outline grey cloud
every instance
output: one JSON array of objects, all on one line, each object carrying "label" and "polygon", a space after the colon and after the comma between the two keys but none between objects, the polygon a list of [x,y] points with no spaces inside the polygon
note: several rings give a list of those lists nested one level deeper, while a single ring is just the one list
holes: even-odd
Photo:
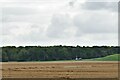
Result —
[{"label": "grey cloud", "polygon": [[[67,15],[59,15],[53,16],[50,26],[48,26],[47,32],[47,36],[52,37],[58,38],[62,37],[62,38],[70,36],[69,37],[71,36],[69,35],[73,35],[75,38],[75,33],[77,37],[78,35],[79,37],[86,34],[89,34],[106,33],[104,34],[109,33],[117,33],[118,29],[117,28],[117,18],[116,14],[112,15],[113,14],[108,14],[108,12],[104,13],[100,12],[102,13],[94,12],[85,12],[82,14],[78,14],[76,15],[72,18],[71,18]],[[73,27],[72,31],[74,32],[67,32],[65,31],[70,29],[70,27]]]},{"label": "grey cloud", "polygon": [[[48,13],[43,12],[40,10],[36,8],[37,9],[30,9],[32,10],[27,9],[25,9],[29,11],[26,13],[26,11],[24,14],[22,14],[18,12],[18,14],[14,14],[15,11],[13,11],[13,15],[10,10],[6,12],[3,12],[2,19],[0,19],[0,22],[6,23],[15,22],[19,24],[21,22],[27,23],[31,23],[35,24],[33,23],[37,24],[41,24],[42,25],[48,23],[50,19],[51,13],[48,14]],[[28,14],[27,15],[28,12],[30,13]]]},{"label": "grey cloud", "polygon": [[[47,36],[50,37],[62,38],[66,37],[71,36],[73,35],[70,33],[69,34],[70,30],[69,30],[72,26],[72,24],[70,16],[66,14],[62,14],[58,15],[53,15],[53,17],[51,21],[51,23],[47,30]],[[74,32],[73,31],[73,33],[74,33]],[[70,35],[70,34],[71,34],[71,35]]]},{"label": "grey cloud", "polygon": [[[88,45],[92,44],[93,45],[98,43],[101,45],[106,44],[105,40],[106,41],[110,44],[112,43],[107,40],[114,41],[112,42],[116,43],[117,37],[115,35],[116,35],[117,29],[117,20],[116,16],[112,16],[111,13],[116,14],[111,11],[115,11],[115,9],[113,7],[112,3],[96,3],[94,2],[87,4],[87,2],[83,5],[81,6],[84,6],[80,9],[79,3],[75,2],[74,4],[74,1],[69,3],[69,6],[75,7],[77,8],[70,8],[70,10],[64,6],[63,1],[62,3],[58,2],[58,3],[63,4],[61,7],[55,6],[58,7],[56,11],[54,10],[55,13],[51,13],[52,11],[48,9],[47,8],[51,6],[46,5],[49,4],[49,3],[45,1],[44,4],[39,4],[39,2],[37,6],[30,8],[30,5],[34,5],[31,3],[28,8],[26,4],[23,6],[22,5],[18,3],[20,7],[13,6],[8,8],[8,7],[3,10],[4,15],[2,15],[4,23],[7,24],[6,27],[4,27],[4,38],[3,38],[5,45],[6,43],[9,44],[29,45],[31,44],[36,45],[40,44],[41,45],[42,43],[46,45],[62,44],[75,45],[79,45],[77,44],[84,45]],[[40,6],[38,5],[44,5],[46,8],[39,8]],[[52,19],[49,23],[49,21],[52,17]],[[96,14],[97,10],[99,12]],[[7,23],[11,23],[11,25],[10,25]],[[110,11],[105,11],[105,10],[109,10]],[[43,9],[47,9],[46,11]],[[52,15],[55,14],[57,15]],[[15,27],[18,26],[17,28]],[[114,35],[111,34],[116,34]]]},{"label": "grey cloud", "polygon": [[22,26],[22,28],[26,29],[23,31],[19,28],[21,28],[20,26],[16,27],[12,25],[9,26],[7,27],[6,28],[7,24],[4,28],[3,26],[3,32],[2,34],[3,38],[2,36],[3,40],[3,44],[7,43],[11,44],[9,43],[14,44],[28,44],[26,43],[30,44],[34,43],[32,44],[39,42],[43,42],[45,37],[44,28],[39,25],[35,24],[31,25],[33,24],[27,26],[27,25]]},{"label": "grey cloud", "polygon": [[2,10],[3,15],[15,15],[13,16],[17,15],[21,16],[19,15],[25,15],[36,14],[37,12],[37,10],[33,8],[25,7],[3,7]]},{"label": "grey cloud", "polygon": [[70,7],[74,7],[76,2],[78,1],[76,0],[72,0],[74,1],[70,1],[69,4]]},{"label": "grey cloud", "polygon": [[118,17],[114,16],[109,15],[109,17],[106,13],[106,15],[102,14],[104,15],[100,14],[94,14],[96,13],[88,14],[87,13],[83,15],[87,17],[86,18],[85,20],[83,16],[82,18],[82,15],[76,15],[74,18],[74,24],[78,29],[76,36],[77,35],[81,35],[81,31],[86,34],[95,33],[117,33],[117,18]]},{"label": "grey cloud", "polygon": [[[3,36],[8,36],[8,35],[11,35],[14,34],[12,33],[12,29],[15,29],[19,27],[17,25],[10,25],[9,23],[8,25],[4,25],[3,23],[1,30],[2,29],[2,34]],[[9,26],[8,25],[9,25]]]},{"label": "grey cloud", "polygon": [[85,2],[87,3],[83,4],[83,8],[94,10],[107,8],[106,7],[106,2]]},{"label": "grey cloud", "polygon": [[88,2],[86,1],[82,6],[83,9],[92,10],[105,10],[114,11],[118,11],[118,3],[116,2]]},{"label": "grey cloud", "polygon": [[45,32],[45,29],[39,25],[35,24],[32,25],[27,29],[30,30],[29,33],[25,34],[18,34],[16,37],[17,40],[25,42],[39,42],[44,39],[45,35],[44,36]]},{"label": "grey cloud", "polygon": [[32,16],[38,14],[38,11],[36,9],[24,7],[4,7],[2,10],[2,22],[14,22],[27,21],[29,20],[30,21]]}]

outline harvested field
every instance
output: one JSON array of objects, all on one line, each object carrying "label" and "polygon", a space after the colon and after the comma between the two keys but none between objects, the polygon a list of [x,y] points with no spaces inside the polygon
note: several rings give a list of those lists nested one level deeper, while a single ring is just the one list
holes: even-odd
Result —
[{"label": "harvested field", "polygon": [[64,78],[62,79],[67,78],[65,79],[69,78],[73,79],[74,78],[118,78],[118,62],[113,62],[107,61],[109,62],[92,61],[94,62],[90,61],[89,62],[85,61],[70,61],[72,62],[68,61],[64,62],[60,61],[62,62],[3,62],[2,65],[3,69],[2,67],[2,77],[5,78]]}]

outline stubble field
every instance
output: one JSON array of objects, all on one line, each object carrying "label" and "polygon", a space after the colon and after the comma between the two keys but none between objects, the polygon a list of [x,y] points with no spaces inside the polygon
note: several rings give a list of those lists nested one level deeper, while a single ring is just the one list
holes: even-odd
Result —
[{"label": "stubble field", "polygon": [[2,77],[5,78],[61,78],[65,79],[64,78],[68,79],[69,77],[69,79],[80,78],[118,78],[118,62],[116,61],[117,62],[110,61],[106,62],[94,61],[65,61],[67,62],[62,61],[60,62],[3,62],[2,65]]}]

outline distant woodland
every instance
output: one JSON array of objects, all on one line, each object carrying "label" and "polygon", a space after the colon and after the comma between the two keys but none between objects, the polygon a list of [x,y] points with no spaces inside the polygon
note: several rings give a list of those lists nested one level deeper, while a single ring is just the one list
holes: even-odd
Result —
[{"label": "distant woodland", "polygon": [[12,61],[49,61],[64,60],[75,60],[76,56],[79,58],[86,59],[96,58],[103,57],[109,55],[116,54],[120,53],[117,51],[120,51],[118,46],[95,46],[91,47],[87,46],[88,47],[84,46],[64,46],[60,45],[58,46],[24,46],[26,47],[20,46],[19,47],[11,46],[1,47],[2,52],[1,50],[0,52],[2,56],[2,60],[3,62]]}]

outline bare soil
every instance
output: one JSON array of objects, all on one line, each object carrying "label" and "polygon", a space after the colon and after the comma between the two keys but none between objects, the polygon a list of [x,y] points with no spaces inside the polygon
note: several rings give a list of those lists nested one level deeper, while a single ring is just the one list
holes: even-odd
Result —
[{"label": "bare soil", "polygon": [[77,78],[118,78],[118,64],[117,60],[116,62],[107,61],[109,62],[92,61],[94,62],[90,61],[68,61],[62,62],[62,61],[60,62],[3,62],[2,65],[2,77],[5,78],[64,78],[62,79],[67,78],[65,79],[70,78],[72,79]]}]

